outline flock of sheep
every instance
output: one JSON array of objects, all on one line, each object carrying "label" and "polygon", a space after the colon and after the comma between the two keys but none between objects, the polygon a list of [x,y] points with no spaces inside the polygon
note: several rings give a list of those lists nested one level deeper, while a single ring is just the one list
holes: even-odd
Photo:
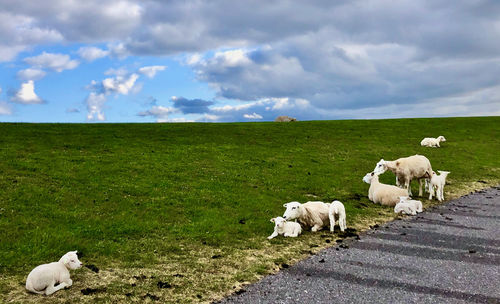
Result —
[{"label": "flock of sheep", "polygon": [[[422,196],[422,183],[425,179],[425,188],[430,194],[430,200],[436,190],[436,197],[440,202],[444,199],[443,190],[448,172],[442,170],[438,176],[432,169],[430,162],[426,157],[419,155],[412,156],[391,161],[380,160],[373,171],[365,175],[363,180],[370,185],[368,196],[372,202],[394,207],[395,212],[413,215],[422,211],[422,203],[417,200],[410,200],[411,190],[410,184],[413,179],[419,180],[420,185],[419,196]],[[291,202],[283,205],[287,209],[282,216],[270,219],[275,224],[274,233],[267,238],[271,239],[281,234],[287,237],[297,237],[302,231],[302,226],[309,228],[314,232],[320,230],[324,227],[330,225],[330,230],[333,234],[337,216],[341,232],[346,229],[346,212],[343,204],[337,200],[330,203],[315,201],[305,203]],[[83,264],[78,260],[77,251],[70,251],[61,257],[60,261],[36,266],[29,274],[26,280],[26,289],[32,293],[49,295],[59,290],[71,286],[72,282],[69,271],[80,268]],[[396,186],[379,183],[378,176],[388,170],[392,171],[396,176]],[[426,138],[421,142],[421,146],[438,147],[441,141],[445,141],[444,136],[436,138]]]},{"label": "flock of sheep", "polygon": [[[409,157],[402,158],[392,161],[380,160],[376,165],[374,170],[363,177],[363,181],[369,184],[368,197],[372,202],[394,207],[394,212],[410,215],[414,215],[423,210],[421,201],[411,199],[411,181],[415,179],[419,180],[419,196],[423,195],[422,185],[425,181],[425,189],[429,194],[429,201],[435,195],[440,202],[444,200],[444,187],[449,171],[438,171],[440,175],[433,171],[430,162],[424,155],[414,155]],[[267,239],[271,239],[279,235],[287,237],[297,237],[302,231],[302,226],[309,228],[314,232],[319,230],[326,226],[330,225],[330,231],[334,233],[335,217],[337,215],[341,232],[346,229],[346,214],[344,206],[339,200],[328,203],[315,201],[302,204],[295,202],[284,204],[285,209],[284,216],[270,219],[275,225],[274,231]],[[379,176],[388,170],[396,175],[396,186],[379,183]],[[420,145],[428,147],[440,147],[440,142],[446,141],[443,135],[436,138],[424,138]]]}]

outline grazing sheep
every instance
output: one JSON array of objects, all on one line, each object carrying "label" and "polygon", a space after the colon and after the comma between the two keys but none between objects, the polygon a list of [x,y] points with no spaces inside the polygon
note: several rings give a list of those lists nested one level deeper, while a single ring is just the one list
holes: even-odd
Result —
[{"label": "grazing sheep", "polygon": [[61,257],[61,258],[58,262],[54,262],[47,264],[40,265],[34,268],[29,274],[26,281],[26,289],[31,292],[39,294],[44,294],[49,295],[61,289],[72,285],[72,281],[70,277],[69,269],[73,270],[81,267],[82,263],[78,260],[77,251],[70,251]]},{"label": "grazing sheep", "polygon": [[275,120],[275,122],[290,122],[297,121],[297,119],[292,117],[286,116],[278,116]]},{"label": "grazing sheep", "polygon": [[286,209],[283,216],[286,220],[292,220],[297,219],[299,223],[305,227],[312,227],[311,231],[315,232],[321,229],[329,224],[329,205],[322,202],[316,201],[311,201],[303,204],[296,202],[291,202],[283,205]]},{"label": "grazing sheep", "polygon": [[414,205],[415,209],[417,213],[423,212],[423,206],[421,201],[417,200],[411,200],[411,198],[407,196],[403,196],[401,197],[400,198],[400,203],[403,202],[408,203]]},{"label": "grazing sheep", "polygon": [[275,217],[277,218],[272,218],[270,221],[276,224],[275,225],[274,232],[267,239],[271,239],[279,235],[284,235],[284,237],[297,237],[302,231],[300,224],[295,222],[287,222],[284,218],[280,217]]},{"label": "grazing sheep", "polygon": [[371,201],[375,203],[379,203],[383,205],[391,206],[395,206],[399,201],[399,196],[407,196],[407,190],[391,185],[383,184],[379,182],[379,176],[373,172],[366,174],[362,180],[370,185],[368,196]]},{"label": "grazing sheep", "polygon": [[411,181],[414,179],[418,179],[419,183],[419,196],[422,196],[422,185],[423,181],[431,178],[432,168],[429,160],[425,156],[417,155],[412,156],[391,161],[386,161],[382,159],[377,163],[374,170],[375,174],[380,175],[389,169],[391,171],[396,175],[396,184],[399,186],[404,186],[408,192],[408,196],[412,196],[411,187]]},{"label": "grazing sheep", "polygon": [[339,216],[338,220],[340,229],[342,232],[347,228],[346,223],[346,214],[344,205],[340,202],[340,201],[336,200],[330,204],[329,208],[330,230],[333,234],[334,230],[335,220],[335,215]]},{"label": "grazing sheep", "polygon": [[394,212],[398,214],[401,213],[409,215],[416,215],[417,213],[416,209],[414,204],[407,202],[399,202],[394,208]]},{"label": "grazing sheep", "polygon": [[429,191],[430,193],[429,200],[432,200],[432,197],[434,193],[434,190],[436,190],[436,196],[439,202],[442,202],[444,199],[444,187],[446,183],[446,181],[447,175],[451,172],[445,171],[441,171],[437,171],[441,174],[437,176],[436,172],[432,171],[432,175],[429,186]]},{"label": "grazing sheep", "polygon": [[437,138],[424,138],[421,142],[421,146],[430,147],[440,147],[440,142],[445,142],[446,140],[444,136],[440,136]]}]

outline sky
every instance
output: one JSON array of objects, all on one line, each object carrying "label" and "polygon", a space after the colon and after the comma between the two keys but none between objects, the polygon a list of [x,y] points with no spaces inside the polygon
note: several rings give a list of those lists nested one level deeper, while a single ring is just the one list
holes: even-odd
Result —
[{"label": "sky", "polygon": [[500,1],[384,0],[312,1],[156,0],[54,0],[34,1],[0,0],[0,122],[72,122],[76,123],[115,122],[230,122],[271,121],[281,114],[305,120],[470,116],[496,116],[500,114]]}]

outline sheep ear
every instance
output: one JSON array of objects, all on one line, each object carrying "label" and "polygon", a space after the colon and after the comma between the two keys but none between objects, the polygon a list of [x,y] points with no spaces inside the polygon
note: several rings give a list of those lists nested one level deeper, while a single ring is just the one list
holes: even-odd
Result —
[{"label": "sheep ear", "polygon": [[396,166],[400,166],[400,162],[398,160],[396,163]]},{"label": "sheep ear", "polygon": [[287,205],[287,203],[282,206],[286,208],[287,208],[288,203]]},{"label": "sheep ear", "polygon": [[272,222],[274,223],[275,222],[275,218],[273,218],[269,221]]},{"label": "sheep ear", "polygon": [[64,265],[66,265],[70,262],[70,258],[66,256],[64,256],[63,261],[62,261]]}]

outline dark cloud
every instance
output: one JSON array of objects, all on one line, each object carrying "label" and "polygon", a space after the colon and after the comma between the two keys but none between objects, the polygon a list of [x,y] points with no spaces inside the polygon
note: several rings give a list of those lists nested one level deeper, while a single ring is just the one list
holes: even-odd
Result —
[{"label": "dark cloud", "polygon": [[187,99],[183,97],[172,97],[172,101],[174,105],[174,109],[175,108],[181,111],[182,113],[187,114],[202,113],[206,113],[210,112],[209,108],[207,108],[215,103],[213,102],[200,99]]}]

